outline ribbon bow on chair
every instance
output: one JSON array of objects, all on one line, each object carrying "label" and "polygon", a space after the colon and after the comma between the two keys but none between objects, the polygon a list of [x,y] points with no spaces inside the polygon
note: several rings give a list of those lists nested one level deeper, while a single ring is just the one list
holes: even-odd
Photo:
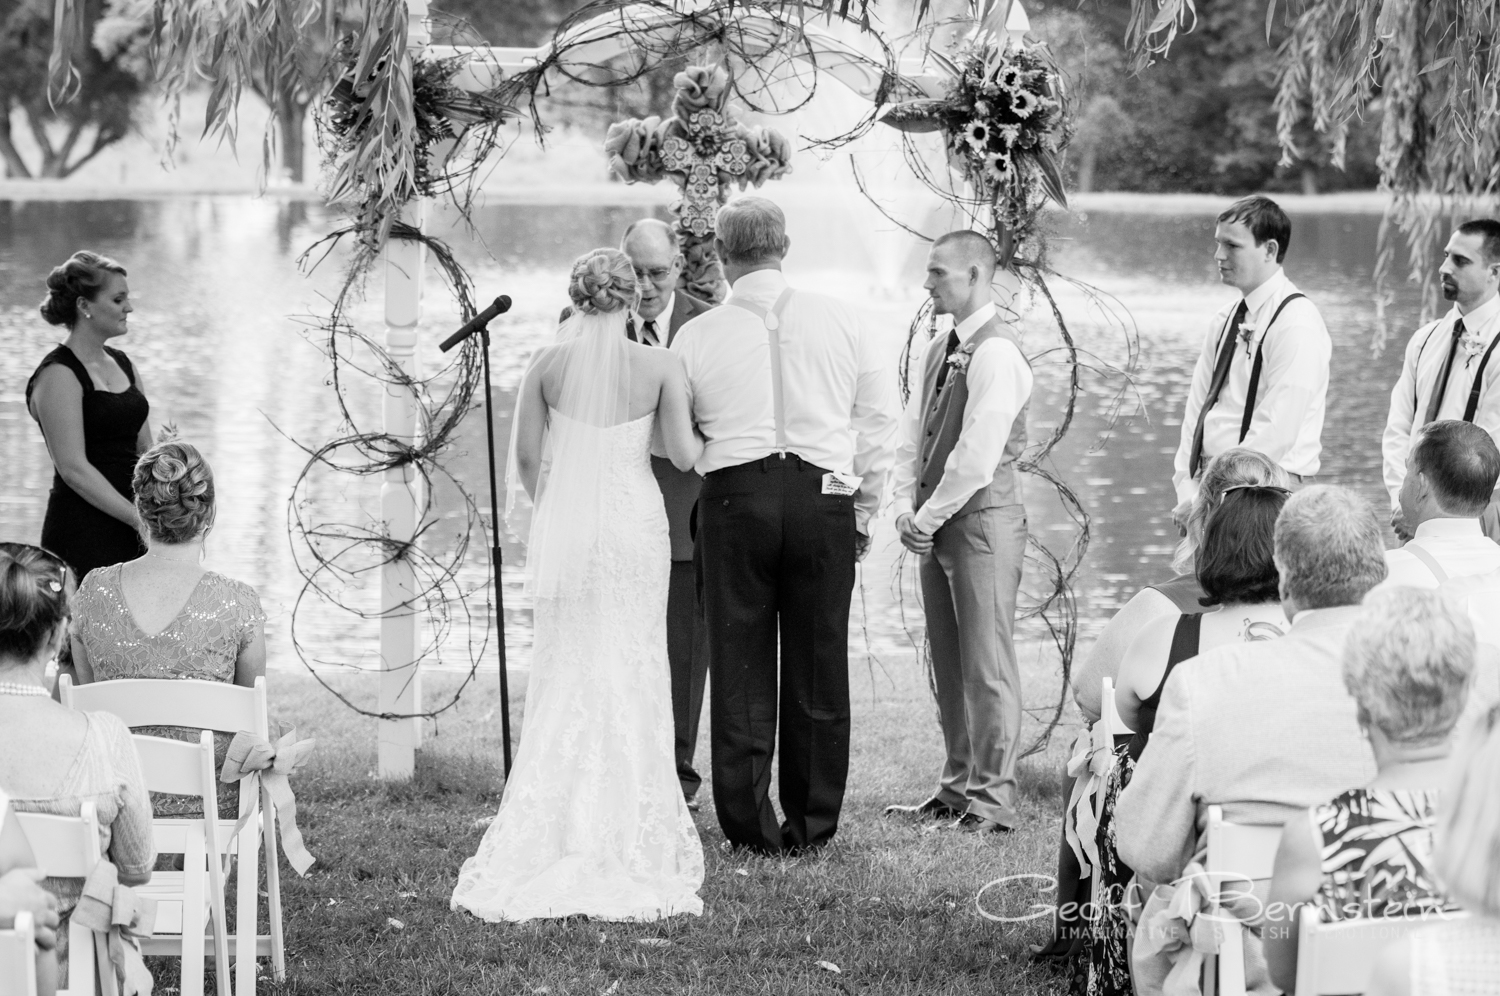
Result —
[{"label": "ribbon bow on chair", "polygon": [[72,920],[88,929],[107,936],[108,957],[123,996],[151,993],[153,981],[141,955],[140,942],[151,936],[156,916],[155,900],[137,895],[132,888],[119,884],[117,867],[108,860],[100,860],[85,882],[81,896],[72,913]]},{"label": "ribbon bow on chair", "polygon": [[1107,778],[1115,762],[1113,751],[1102,747],[1095,747],[1090,729],[1083,729],[1076,738],[1066,772],[1074,781],[1067,809],[1072,819],[1065,815],[1064,827],[1066,840],[1079,862],[1081,879],[1089,878],[1099,866],[1099,859],[1096,836]]},{"label": "ribbon bow on chair", "polygon": [[[223,783],[232,783],[248,777],[255,779],[266,789],[270,807],[279,824],[281,845],[289,863],[299,875],[304,875],[315,859],[306,848],[296,822],[296,804],[288,776],[306,761],[315,744],[315,739],[296,740],[296,729],[291,728],[273,742],[249,732],[237,732],[230,744],[220,777]],[[248,812],[236,826],[231,839],[242,830],[249,817]]]}]

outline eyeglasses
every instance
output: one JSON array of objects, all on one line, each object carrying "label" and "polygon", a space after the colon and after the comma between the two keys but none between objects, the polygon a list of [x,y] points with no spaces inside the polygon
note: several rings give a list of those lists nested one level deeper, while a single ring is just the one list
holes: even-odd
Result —
[{"label": "eyeglasses", "polygon": [[669,266],[667,267],[655,267],[648,270],[643,270],[639,268],[634,268],[634,273],[637,279],[641,281],[648,280],[653,283],[660,283],[667,279],[672,273],[673,268]]},{"label": "eyeglasses", "polygon": [[1221,492],[1218,503],[1221,507],[1230,493],[1235,491],[1248,490],[1268,491],[1279,493],[1288,497],[1294,493],[1289,489],[1277,486],[1248,484],[1229,486]]}]

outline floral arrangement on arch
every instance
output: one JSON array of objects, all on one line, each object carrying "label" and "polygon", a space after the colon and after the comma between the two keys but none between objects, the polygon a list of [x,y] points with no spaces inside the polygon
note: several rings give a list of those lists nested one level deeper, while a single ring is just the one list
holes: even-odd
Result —
[{"label": "floral arrangement on arch", "polygon": [[722,65],[689,67],[674,77],[675,95],[670,116],[627,120],[610,125],[604,145],[611,169],[625,181],[653,183],[670,178],[682,186],[682,198],[672,208],[686,263],[680,285],[696,297],[715,302],[723,297],[722,277],[712,248],[716,210],[728,200],[735,184],[742,190],[782,177],[791,170],[792,147],[785,135],[771,128],[744,125],[729,116],[730,77]]},{"label": "floral arrangement on arch", "polygon": [[988,35],[948,57],[936,50],[929,54],[945,75],[942,98],[910,100],[892,105],[879,120],[900,130],[913,133],[940,131],[944,134],[949,166],[970,184],[978,200],[994,206],[996,220],[1018,241],[1030,234],[1037,214],[1048,199],[1067,205],[1059,159],[1070,138],[1072,127],[1061,77],[1043,44],[1008,46],[1000,39]]}]

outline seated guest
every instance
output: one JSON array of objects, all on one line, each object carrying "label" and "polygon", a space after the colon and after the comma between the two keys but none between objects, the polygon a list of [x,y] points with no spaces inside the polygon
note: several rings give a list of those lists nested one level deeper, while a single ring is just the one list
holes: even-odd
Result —
[{"label": "seated guest", "polygon": [[[138,559],[92,571],[81,583],[75,603],[74,663],[80,683],[127,678],[200,679],[250,686],[265,671],[264,615],[253,587],[203,568],[204,540],[213,523],[216,505],[212,471],[194,446],[167,440],[147,451],[137,463],[133,479],[136,507],[149,535],[149,551]],[[158,815],[198,815],[196,798],[159,796],[152,799]],[[143,728],[138,733],[197,741],[198,730]],[[238,813],[237,792],[220,793],[220,816],[233,819]],[[216,740],[216,757],[221,765],[231,736],[222,733]]]},{"label": "seated guest", "polygon": [[[1183,614],[1201,612],[1203,591],[1193,571],[1194,555],[1209,518],[1227,489],[1247,485],[1287,486],[1287,472],[1263,454],[1246,448],[1232,448],[1213,459],[1204,472],[1173,565],[1178,575],[1169,580],[1140,590],[1110,619],[1072,677],[1073,697],[1086,722],[1092,724],[1100,718],[1101,681],[1105,676],[1115,679],[1125,652],[1142,628],[1161,617],[1175,620]],[[1059,884],[1058,907],[1061,912],[1070,901],[1081,905],[1089,900],[1089,880],[1080,880],[1082,845],[1075,836],[1075,806],[1094,807],[1096,802],[1086,784],[1092,776],[1085,767],[1065,809],[1057,877]],[[1071,952],[1077,945],[1078,925],[1063,923],[1060,917],[1056,920],[1052,942],[1034,951],[1038,956],[1058,957]],[[1088,737],[1085,732],[1078,742],[1086,750]]]},{"label": "seated guest", "polygon": [[1210,518],[1196,557],[1196,576],[1203,593],[1198,611],[1157,618],[1142,628],[1124,657],[1116,685],[1116,704],[1122,719],[1134,732],[1129,757],[1138,759],[1152,730],[1161,694],[1169,675],[1179,663],[1221,645],[1281,636],[1288,626],[1280,604],[1279,579],[1273,556],[1273,537],[1277,519],[1291,491],[1269,485],[1237,485],[1223,490],[1219,508]]},{"label": "seated guest", "polygon": [[1489,433],[1474,424],[1457,420],[1431,421],[1421,428],[1409,455],[1399,498],[1404,521],[1415,526],[1413,538],[1401,548],[1386,552],[1389,574],[1386,584],[1433,588],[1449,578],[1479,575],[1500,570],[1500,546],[1481,532],[1480,517],[1490,503],[1500,472],[1500,453]]},{"label": "seated guest", "polygon": [[[85,800],[94,802],[99,822],[101,850],[115,866],[122,885],[140,885],[150,879],[153,860],[152,813],[131,735],[120,718],[105,712],[76,713],[54,701],[44,683],[45,669],[62,644],[67,625],[66,569],[60,560],[37,547],[0,542],[0,784],[15,811],[77,817]],[[59,986],[67,986],[67,927],[70,914],[82,893],[82,880],[48,878],[44,884],[57,898],[60,917],[56,929]],[[145,970],[137,949],[127,944],[124,955],[131,977]]]},{"label": "seated guest", "polygon": [[0,789],[0,930],[14,929],[16,919],[22,912],[31,914],[34,929],[37,990],[38,996],[49,996],[56,991],[56,928],[59,920],[56,897],[41,887],[43,877],[37,868],[29,841],[11,809],[8,797]]},{"label": "seated guest", "polygon": [[1279,637],[1287,626],[1279,604],[1278,576],[1273,559],[1274,525],[1289,492],[1283,488],[1264,485],[1235,485],[1222,490],[1218,508],[1209,518],[1196,554],[1196,577],[1204,593],[1196,612],[1161,616],[1146,625],[1132,643],[1121,667],[1116,698],[1123,721],[1135,731],[1129,744],[1116,749],[1116,760],[1105,783],[1095,839],[1104,898],[1092,917],[1088,964],[1092,993],[1128,992],[1128,986],[1112,985],[1108,980],[1129,980],[1129,910],[1122,901],[1133,871],[1119,860],[1113,810],[1150,735],[1162,689],[1176,665],[1220,645]]},{"label": "seated guest", "polygon": [[1440,910],[1445,902],[1431,872],[1432,837],[1454,729],[1464,707],[1473,668],[1475,644],[1468,618],[1437,592],[1401,586],[1370,594],[1344,647],[1343,677],[1374,755],[1378,774],[1366,787],[1353,788],[1290,819],[1284,826],[1269,895],[1275,920],[1264,927],[1265,953],[1273,982],[1289,994],[1294,989],[1297,962],[1297,919],[1304,904],[1315,903],[1325,922],[1362,917],[1398,917]]},{"label": "seated guest", "polygon": [[[1385,577],[1382,530],[1368,501],[1338,487],[1314,486],[1288,499],[1275,527],[1274,550],[1284,613],[1293,622],[1287,634],[1278,640],[1222,645],[1175,669],[1165,685],[1152,734],[1114,811],[1119,855],[1147,887],[1156,886],[1143,913],[1132,957],[1140,996],[1160,991],[1174,955],[1154,919],[1165,912],[1177,883],[1191,862],[1201,862],[1208,807],[1218,804],[1231,822],[1280,826],[1295,813],[1374,777],[1374,759],[1357,722],[1355,702],[1342,685],[1342,648],[1365,594]],[[1258,938],[1252,934],[1245,943],[1247,979],[1262,991],[1269,985]]]},{"label": "seated guest", "polygon": [[1180,615],[1204,610],[1199,600],[1204,595],[1194,571],[1195,554],[1209,519],[1227,489],[1257,484],[1285,489],[1288,483],[1287,472],[1263,454],[1246,448],[1234,448],[1216,456],[1203,473],[1186,528],[1186,533],[1173,560],[1174,578],[1140,590],[1111,618],[1071,679],[1074,698],[1087,723],[1100,719],[1100,690],[1103,677],[1116,678],[1124,655],[1139,632],[1152,621],[1164,616],[1174,619]]},{"label": "seated guest", "polygon": [[1397,944],[1385,946],[1375,963],[1368,996],[1485,996],[1500,992],[1500,710],[1492,710],[1459,741],[1440,803],[1431,868],[1450,899],[1470,915],[1465,919],[1456,919],[1414,932]]}]

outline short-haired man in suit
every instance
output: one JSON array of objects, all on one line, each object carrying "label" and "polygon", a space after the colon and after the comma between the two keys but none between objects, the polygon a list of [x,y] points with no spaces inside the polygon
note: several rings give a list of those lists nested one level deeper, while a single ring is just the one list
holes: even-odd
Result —
[{"label": "short-haired man in suit", "polygon": [[921,557],[919,570],[939,715],[947,756],[932,797],[916,806],[889,806],[886,813],[949,820],[958,828],[975,832],[1004,832],[1014,827],[1022,699],[1019,670],[1013,638],[1015,610],[1027,539],[1027,518],[1015,463],[1027,444],[1026,414],[1033,384],[1032,371],[1014,332],[997,316],[991,290],[998,261],[992,244],[979,232],[959,230],[937,238],[929,255],[926,285],[938,313],[951,315],[956,325],[946,337],[932,339],[923,354],[921,387],[913,392],[903,421],[894,479],[897,530],[905,547]]},{"label": "short-haired man in suit", "polygon": [[1218,216],[1215,229],[1215,258],[1221,282],[1239,290],[1242,299],[1216,313],[1194,369],[1174,463],[1173,482],[1178,503],[1173,512],[1174,522],[1184,531],[1202,471],[1214,457],[1238,445],[1257,450],[1282,466],[1295,482],[1319,471],[1332,342],[1317,307],[1291,283],[1281,268],[1291,236],[1291,221],[1277,203],[1260,195],[1238,200]]},{"label": "short-haired man in suit", "polygon": [[[678,471],[667,458],[653,455],[652,464],[668,512],[672,557],[668,605],[668,649],[675,734],[675,754],[679,781],[691,808],[697,809],[696,793],[703,779],[692,766],[708,670],[708,644],[693,557],[695,549],[688,522],[701,487],[701,477],[692,470]],[[669,347],[683,323],[710,310],[712,306],[676,287],[684,265],[676,232],[664,221],[648,218],[634,222],[626,230],[620,247],[631,260],[641,291],[641,300],[627,324],[627,334],[646,345]]]},{"label": "short-haired man in suit", "polygon": [[[1492,358],[1500,327],[1500,221],[1479,218],[1460,225],[1448,241],[1439,273],[1443,296],[1454,303],[1452,309],[1441,318],[1419,329],[1408,342],[1399,379],[1392,391],[1388,419],[1382,440],[1384,477],[1392,505],[1391,522],[1400,539],[1410,539],[1417,524],[1403,519],[1401,496],[1409,456],[1423,425],[1436,420],[1459,420],[1474,423],[1500,441],[1500,390],[1494,389],[1500,374],[1500,359]],[[1500,523],[1492,509],[1483,519],[1487,534],[1500,539]]]},{"label": "short-haired man in suit", "polygon": [[[652,454],[653,471],[661,489],[669,521],[672,562],[667,611],[667,637],[675,734],[675,757],[680,784],[691,809],[698,809],[696,794],[703,779],[692,766],[708,671],[708,645],[694,559],[694,543],[690,531],[690,513],[698,498],[702,480],[695,471],[678,471],[667,458]],[[669,347],[684,323],[710,310],[712,305],[686,293],[677,286],[685,262],[674,228],[657,218],[644,218],[630,224],[622,237],[621,250],[630,258],[642,294],[638,306],[627,319],[626,333],[632,340],[651,346]],[[564,320],[572,313],[569,307],[561,313]]]}]

